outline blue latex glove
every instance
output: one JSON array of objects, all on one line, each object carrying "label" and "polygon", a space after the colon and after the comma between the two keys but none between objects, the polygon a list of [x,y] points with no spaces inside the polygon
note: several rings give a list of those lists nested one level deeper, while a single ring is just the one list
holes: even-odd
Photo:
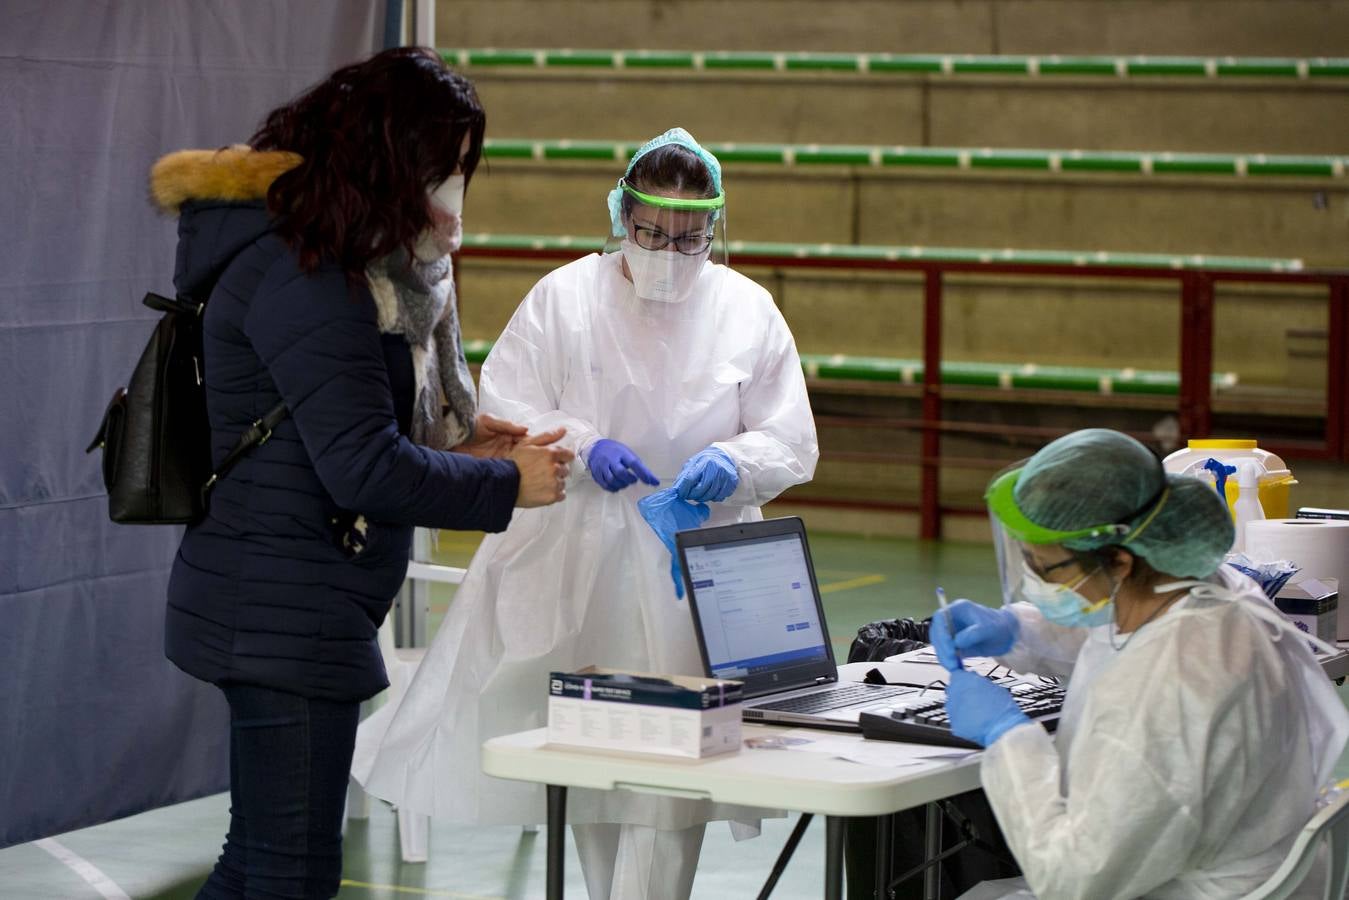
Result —
[{"label": "blue latex glove", "polygon": [[1030,719],[1019,708],[1008,689],[970,671],[957,670],[950,673],[946,690],[946,708],[952,734],[987,747],[1012,728],[1029,723]]},{"label": "blue latex glove", "polygon": [[609,439],[599,439],[589,451],[588,467],[594,481],[606,491],[615,492],[627,487],[639,480],[652,486],[659,485],[659,479],[646,468],[636,453],[622,443]]},{"label": "blue latex glove", "polygon": [[676,549],[675,532],[697,528],[707,520],[710,514],[710,507],[701,502],[691,503],[679,498],[675,490],[671,487],[651,494],[637,502],[640,513],[671,554],[671,574],[677,598],[683,599],[684,587]]},{"label": "blue latex glove", "polygon": [[718,448],[708,447],[691,457],[683,466],[673,485],[681,499],[708,502],[718,502],[731,495],[738,485],[739,479],[734,462],[728,454]]},{"label": "blue latex glove", "polygon": [[946,608],[940,609],[933,616],[929,631],[929,639],[941,664],[950,671],[961,669],[961,656],[998,656],[1010,651],[1014,645],[1020,629],[1020,622],[1013,613],[1005,608],[991,609],[966,599],[959,599]]}]

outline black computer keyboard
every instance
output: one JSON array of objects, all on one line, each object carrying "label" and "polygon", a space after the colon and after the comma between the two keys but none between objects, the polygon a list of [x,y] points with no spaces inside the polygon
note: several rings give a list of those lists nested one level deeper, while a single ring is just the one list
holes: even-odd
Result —
[{"label": "black computer keyboard", "polygon": [[[945,707],[945,698],[943,692],[930,692],[886,712],[862,712],[858,719],[864,738],[967,748],[982,749],[979,745],[951,734]],[[1054,731],[1063,704],[1064,688],[1058,685],[1033,685],[1022,682],[1012,687],[1012,694],[1024,713],[1050,731]]]},{"label": "black computer keyboard", "polygon": [[755,709],[781,711],[795,713],[819,713],[870,701],[877,701],[904,694],[912,694],[915,689],[905,686],[887,686],[858,683],[849,683],[827,690],[763,704],[755,704]]}]

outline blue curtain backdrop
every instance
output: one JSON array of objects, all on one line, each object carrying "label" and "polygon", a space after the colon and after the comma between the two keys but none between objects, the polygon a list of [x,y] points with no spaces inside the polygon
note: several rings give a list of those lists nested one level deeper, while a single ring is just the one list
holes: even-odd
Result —
[{"label": "blue curtain backdrop", "polygon": [[0,450],[0,847],[222,790],[227,786],[227,709],[217,691],[181,673],[162,656],[162,628],[167,576],[180,533],[178,528],[113,526],[107,519],[97,456],[84,454],[111,391],[124,383],[152,327],[153,315],[139,303],[146,290],[170,291],[176,223],[156,214],[147,200],[147,171],[159,154],[186,147],[209,148],[246,140],[266,112],[340,65],[364,56],[382,44],[384,3],[359,0],[5,0],[0,11]]}]

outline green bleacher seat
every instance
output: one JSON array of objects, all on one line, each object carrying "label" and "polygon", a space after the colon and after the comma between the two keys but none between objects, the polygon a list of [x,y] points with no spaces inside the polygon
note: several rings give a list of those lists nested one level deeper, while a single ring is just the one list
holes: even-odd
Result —
[{"label": "green bleacher seat", "polygon": [[510,68],[570,69],[574,68],[704,70],[825,71],[876,74],[1009,75],[1033,78],[1044,76],[1097,76],[1109,78],[1147,77],[1349,79],[1349,58],[1249,58],[1181,56],[1093,56],[776,52],[561,49],[524,49],[456,48],[440,50],[443,58],[452,65]]},{"label": "green bleacher seat", "polygon": [[[1128,394],[1178,395],[1179,377],[1176,372],[1144,370],[962,362],[943,362],[941,368],[943,385],[1084,392],[1103,395]],[[920,360],[897,359],[840,355],[801,354],[803,372],[809,381],[865,381],[913,385],[923,383],[924,367]],[[495,342],[484,340],[468,340],[464,345],[466,357],[471,364],[481,365]],[[1238,383],[1234,373],[1219,373],[1212,376],[1215,390],[1229,389]]]},{"label": "green bleacher seat", "polygon": [[[848,260],[858,262],[924,261],[985,264],[1002,263],[1036,266],[1070,266],[1086,270],[1117,267],[1177,270],[1203,269],[1279,273],[1301,271],[1303,261],[1293,258],[1094,252],[1047,250],[1020,250],[1004,248],[971,248],[731,241],[728,248],[734,260],[749,265],[778,258]],[[602,238],[572,236],[476,233],[464,235],[462,253],[488,255],[502,251],[515,251],[581,255],[602,250],[605,242]]]}]

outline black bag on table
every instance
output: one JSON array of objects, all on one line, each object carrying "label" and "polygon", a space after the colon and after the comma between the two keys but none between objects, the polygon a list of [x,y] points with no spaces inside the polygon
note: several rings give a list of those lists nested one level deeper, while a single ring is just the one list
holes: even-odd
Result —
[{"label": "black bag on table", "polygon": [[125,388],[118,388],[108,406],[96,436],[86,452],[103,449],[102,471],[112,521],[123,524],[192,524],[204,515],[209,487],[249,450],[267,441],[273,428],[288,414],[284,403],[276,406],[247,429],[218,469],[212,468],[210,427],[207,419],[202,344],[203,303],[180,295],[175,300],[148,292],[144,304],[163,313]]},{"label": "black bag on table", "polygon": [[928,643],[930,619],[916,622],[912,617],[872,622],[859,628],[856,636],[850,647],[847,662],[882,661],[888,657],[920,648]]}]

